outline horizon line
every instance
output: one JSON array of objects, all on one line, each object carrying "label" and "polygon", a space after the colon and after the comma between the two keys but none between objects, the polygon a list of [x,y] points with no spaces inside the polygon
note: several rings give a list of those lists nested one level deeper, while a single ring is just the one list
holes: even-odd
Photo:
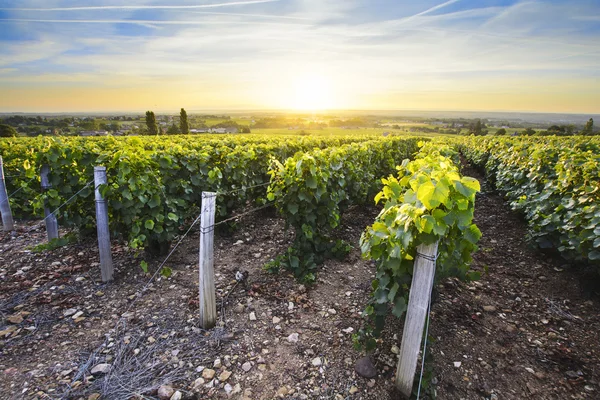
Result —
[{"label": "horizon line", "polygon": [[[586,116],[584,115],[600,116],[600,111],[596,112],[562,112],[558,111],[504,110],[473,110],[439,109],[342,109],[308,110],[283,109],[273,108],[208,108],[204,109],[200,108],[187,108],[186,112],[201,112],[205,113],[216,112],[224,113],[231,112],[238,113],[243,112],[247,112],[303,114],[323,114],[339,112],[422,112],[434,113],[436,112],[459,113],[502,113],[525,114],[542,114],[553,115],[557,114]],[[144,114],[147,110],[108,110],[104,111],[100,110],[72,111],[4,111],[0,110],[0,115],[13,114],[41,114],[58,115],[81,114],[104,115],[135,114]],[[178,113],[181,107],[170,109],[160,109],[150,110],[156,113]]]}]

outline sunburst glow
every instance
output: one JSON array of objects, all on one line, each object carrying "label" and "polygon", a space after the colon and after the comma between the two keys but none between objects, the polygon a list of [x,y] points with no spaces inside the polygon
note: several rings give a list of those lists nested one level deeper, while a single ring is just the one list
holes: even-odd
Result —
[{"label": "sunburst glow", "polygon": [[297,110],[312,111],[331,109],[335,106],[333,96],[333,92],[330,81],[323,76],[315,75],[306,75],[300,77],[295,80],[292,93],[289,98],[290,104],[290,108]]}]

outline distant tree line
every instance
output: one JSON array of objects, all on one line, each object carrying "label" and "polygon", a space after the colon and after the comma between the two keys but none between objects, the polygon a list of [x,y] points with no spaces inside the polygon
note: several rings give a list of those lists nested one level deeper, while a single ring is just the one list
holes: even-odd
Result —
[{"label": "distant tree line", "polygon": [[[551,125],[545,130],[537,130],[529,127],[520,132],[516,131],[511,135],[530,136],[561,136],[584,135],[586,136],[599,135],[600,131],[594,129],[594,123],[593,118],[590,118],[582,128],[578,129],[576,125],[572,124],[566,125]],[[482,135],[487,135],[489,132],[486,125],[481,120],[477,120],[469,125],[469,135],[479,136]],[[493,135],[501,136],[509,134],[506,128],[499,128]]]},{"label": "distant tree line", "polygon": [[196,129],[230,128],[235,128],[240,133],[250,133],[250,127],[238,123],[229,117],[213,116],[207,116],[210,117],[222,118],[225,120],[211,126],[206,125],[205,121],[195,119],[193,124],[189,121],[187,113],[185,109],[181,108],[179,116],[179,126],[173,122],[164,132],[162,126],[158,126],[155,115],[153,111],[146,111],[146,129],[142,130],[139,134],[155,135],[170,134],[168,135],[181,134],[189,134],[193,128],[190,126],[194,125]]}]

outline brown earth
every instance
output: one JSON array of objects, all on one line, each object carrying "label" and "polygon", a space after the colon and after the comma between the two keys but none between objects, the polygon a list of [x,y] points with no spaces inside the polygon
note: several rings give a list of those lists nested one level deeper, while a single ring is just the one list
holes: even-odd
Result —
[{"label": "brown earth", "polygon": [[[273,276],[261,267],[289,245],[292,233],[284,231],[284,223],[270,209],[243,219],[233,234],[218,233],[215,238],[215,269],[219,320],[216,328],[206,332],[198,327],[198,231],[187,236],[166,264],[173,269],[173,276],[152,279],[141,271],[134,252],[117,243],[112,244],[117,278],[109,285],[99,282],[98,253],[93,241],[87,240],[52,251],[32,252],[31,247],[44,242],[44,231],[27,232],[32,223],[22,223],[14,235],[0,234],[0,399],[93,398],[96,393],[110,399],[157,398],[155,387],[168,383],[185,398],[224,398],[399,399],[393,387],[397,348],[402,324],[390,316],[382,340],[373,356],[378,375],[373,379],[361,378],[353,369],[361,354],[352,347],[352,334],[362,326],[361,312],[368,300],[375,265],[360,258],[358,236],[379,212],[376,208],[354,209],[344,216],[340,236],[356,245],[345,261],[329,261],[319,270],[317,283],[306,289],[285,272]],[[476,171],[466,169],[466,174],[479,178],[485,184],[477,200],[476,222],[483,234],[473,268],[483,272],[481,280],[467,284],[451,279],[438,285],[439,298],[432,306],[430,337],[432,384],[424,397],[430,398],[435,391],[440,399],[600,399],[600,323],[598,297],[589,297],[581,287],[581,271],[529,247],[525,240],[526,226],[486,185]],[[111,364],[110,371],[92,376],[89,371],[98,364]],[[234,275],[241,270],[249,271],[247,282],[238,285]],[[163,259],[149,260],[151,274]]]}]

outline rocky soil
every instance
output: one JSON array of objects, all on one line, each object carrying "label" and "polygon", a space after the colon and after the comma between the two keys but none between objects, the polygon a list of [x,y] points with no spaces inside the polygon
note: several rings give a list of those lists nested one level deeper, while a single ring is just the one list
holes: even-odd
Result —
[{"label": "rocky soil", "polygon": [[[0,234],[0,398],[15,399],[119,399],[138,398],[185,399],[399,399],[392,384],[403,325],[392,316],[371,363],[352,347],[352,336],[362,324],[360,313],[368,300],[374,265],[361,259],[357,243],[361,232],[376,216],[377,208],[352,209],[344,218],[340,236],[357,245],[344,261],[328,261],[320,270],[316,284],[306,288],[284,272],[273,276],[261,267],[288,246],[292,236],[271,209],[243,219],[234,233],[218,233],[215,238],[215,269],[219,318],[217,327],[206,332],[198,327],[198,232],[190,233],[167,262],[174,272],[169,278],[152,274],[163,258],[149,259],[149,274],[143,273],[133,251],[115,242],[112,246],[117,275],[114,283],[101,284],[95,243],[89,239],[51,251],[33,252],[32,247],[45,241],[43,230],[28,231],[31,223],[21,223],[15,234]],[[476,204],[476,222],[484,234],[473,267],[483,272],[481,280],[467,284],[451,279],[438,284],[439,299],[432,306],[430,337],[431,361],[425,370],[433,372],[421,398],[460,399],[600,399],[600,310],[597,292],[582,289],[583,271],[529,247],[525,241],[526,225],[485,184]],[[248,271],[248,279],[240,283],[235,278],[237,271]],[[465,172],[483,181],[475,170]],[[361,366],[362,377],[355,370],[358,361]]]}]

